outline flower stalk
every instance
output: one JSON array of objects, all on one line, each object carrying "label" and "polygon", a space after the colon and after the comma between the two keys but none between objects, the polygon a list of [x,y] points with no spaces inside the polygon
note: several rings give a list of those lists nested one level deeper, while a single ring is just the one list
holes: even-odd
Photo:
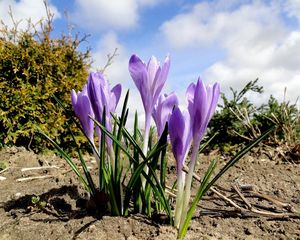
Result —
[{"label": "flower stalk", "polygon": [[[165,61],[161,67],[160,64],[154,56],[151,57],[147,65],[136,55],[132,55],[129,61],[129,71],[132,78],[134,82],[140,93],[142,100],[145,112],[145,126],[144,133],[143,152],[145,156],[147,156],[149,136],[151,117],[152,112],[167,78],[169,70],[170,65],[170,61],[169,57],[166,57]],[[142,184],[144,190],[145,188],[146,180],[142,176]],[[145,171],[148,175],[148,168],[149,167],[145,166]]]},{"label": "flower stalk", "polygon": [[[170,138],[172,146],[172,150],[177,164],[177,186],[178,190],[176,198],[176,202],[174,224],[178,228],[181,233],[188,212],[191,193],[192,181],[201,141],[203,137],[209,121],[215,111],[220,92],[217,82],[213,87],[209,86],[206,87],[200,79],[199,79],[196,84],[193,83],[188,87],[186,95],[188,102],[188,113],[182,114],[178,107],[175,107],[170,118]],[[189,171],[184,181],[184,177],[182,168],[191,144],[193,140],[193,146],[189,166]]]}]

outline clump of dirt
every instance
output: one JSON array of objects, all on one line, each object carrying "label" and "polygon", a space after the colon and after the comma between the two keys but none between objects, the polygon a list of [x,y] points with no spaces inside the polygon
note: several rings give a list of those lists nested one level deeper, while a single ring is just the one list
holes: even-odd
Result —
[{"label": "clump of dirt", "polygon": [[[176,229],[167,225],[159,224],[155,221],[140,215],[132,215],[126,218],[121,217],[103,216],[100,220],[87,211],[85,201],[87,197],[78,180],[64,160],[53,155],[37,155],[23,148],[12,147],[0,150],[0,162],[5,163],[8,168],[0,171],[0,240],[21,239],[126,239],[132,240],[137,239],[176,239]],[[215,188],[216,191],[231,200],[236,206],[221,198],[216,192],[210,191],[201,203],[188,232],[186,239],[300,239],[300,170],[299,165],[276,158],[269,154],[256,154],[247,156],[225,174]],[[219,159],[219,169],[228,161],[220,156],[206,156],[201,155],[197,173],[201,176],[213,157]],[[175,179],[174,167],[170,166],[169,170],[171,182]],[[88,164],[91,169],[96,169],[96,163],[90,160]]]}]

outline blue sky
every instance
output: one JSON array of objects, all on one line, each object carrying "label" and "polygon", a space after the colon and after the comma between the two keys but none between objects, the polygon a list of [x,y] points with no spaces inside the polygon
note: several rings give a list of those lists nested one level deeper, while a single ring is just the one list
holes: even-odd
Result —
[{"label": "blue sky", "polygon": [[[207,83],[220,82],[223,93],[228,93],[230,86],[238,90],[249,81],[259,78],[259,83],[265,87],[265,94],[259,98],[253,94],[249,96],[255,103],[263,103],[272,94],[280,100],[284,99],[284,88],[287,87],[286,99],[294,102],[300,94],[300,0],[276,0],[272,1],[254,0],[212,0],[208,1],[174,0],[49,0],[50,8],[54,14],[54,34],[59,34],[63,31],[67,32],[67,27],[64,11],[68,11],[68,20],[74,27],[74,33],[90,34],[88,41],[81,48],[91,47],[94,63],[93,68],[99,68],[105,64],[107,55],[117,48],[119,55],[114,59],[114,63],[106,72],[107,77],[113,85],[120,81],[126,88],[134,88],[127,69],[129,58],[134,52],[146,61],[154,54],[161,62],[168,53],[171,57],[171,68],[165,92],[176,91],[180,97],[184,98],[185,90],[189,83],[196,80],[200,76]],[[0,18],[9,25],[10,20],[7,14],[8,6],[12,7],[16,19],[30,18],[34,21],[46,16],[42,0],[0,0]],[[138,93],[132,91],[132,103],[141,111],[141,104],[136,104],[139,99]]]}]

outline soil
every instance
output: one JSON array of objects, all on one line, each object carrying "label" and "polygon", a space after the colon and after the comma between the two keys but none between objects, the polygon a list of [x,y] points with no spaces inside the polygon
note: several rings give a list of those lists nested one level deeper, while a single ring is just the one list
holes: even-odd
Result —
[{"label": "soil", "polygon": [[[99,219],[86,211],[82,204],[86,196],[77,178],[63,159],[53,155],[38,155],[23,148],[12,147],[0,150],[0,162],[7,164],[8,168],[0,173],[0,240],[21,239],[120,239],[134,240],[139,239],[176,239],[176,229],[140,215],[132,215],[128,217],[120,217],[104,216]],[[300,166],[294,161],[285,161],[272,151],[265,154],[261,152],[246,156],[227,172],[217,184],[217,189],[242,207],[243,211],[237,211],[227,202],[220,199],[214,194],[210,192],[202,202],[191,223],[186,239],[300,239]],[[198,173],[202,174],[209,161],[209,157],[201,155]],[[237,191],[234,193],[233,186],[238,186],[246,201],[238,197]],[[219,167],[223,166],[228,159],[224,157],[216,156],[219,161]],[[169,168],[171,182],[175,177],[175,166]],[[48,167],[52,168],[24,171],[24,168],[39,167]],[[88,164],[91,169],[96,169],[96,163],[88,159]],[[32,203],[33,197],[39,197],[39,201],[35,204]],[[27,177],[31,178],[39,176],[45,177],[40,179],[23,179]],[[267,212],[272,214],[262,214]]]}]

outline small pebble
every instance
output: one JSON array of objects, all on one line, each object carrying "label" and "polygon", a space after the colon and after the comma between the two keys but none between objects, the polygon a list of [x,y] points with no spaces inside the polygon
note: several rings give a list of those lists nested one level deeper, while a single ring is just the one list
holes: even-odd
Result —
[{"label": "small pebble", "polygon": [[16,198],[21,197],[22,194],[19,192],[17,193],[15,193],[15,197],[18,197]]},{"label": "small pebble", "polygon": [[5,180],[6,180],[6,177],[0,176],[0,181]]}]

